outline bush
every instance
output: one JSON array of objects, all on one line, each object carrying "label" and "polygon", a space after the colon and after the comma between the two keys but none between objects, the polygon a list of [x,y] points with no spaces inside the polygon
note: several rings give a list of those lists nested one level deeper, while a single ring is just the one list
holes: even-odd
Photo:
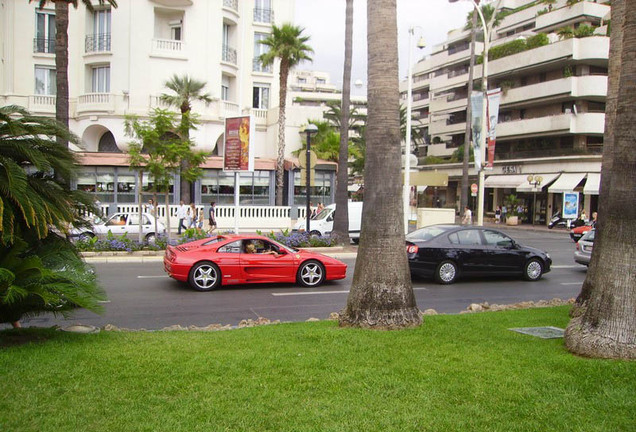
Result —
[{"label": "bush", "polygon": [[[547,35],[543,33],[539,33],[526,39],[519,39],[493,47],[488,52],[489,60],[494,60],[515,54],[549,44],[549,40]],[[480,64],[483,63],[483,56],[479,56],[476,63]]]},{"label": "bush", "polygon": [[528,50],[537,48],[543,46],[548,45],[549,41],[548,36],[544,33],[539,33],[526,39],[526,45]]},{"label": "bush", "polygon": [[289,247],[295,248],[302,247],[329,247],[337,244],[337,239],[332,236],[327,237],[323,236],[317,236],[310,237],[308,233],[304,232],[294,232],[290,233],[289,230],[285,230],[278,233],[271,232],[263,235]]},{"label": "bush", "polygon": [[596,27],[594,27],[586,25],[582,25],[575,29],[574,32],[574,37],[579,38],[589,37],[594,35],[594,30],[595,32]]}]

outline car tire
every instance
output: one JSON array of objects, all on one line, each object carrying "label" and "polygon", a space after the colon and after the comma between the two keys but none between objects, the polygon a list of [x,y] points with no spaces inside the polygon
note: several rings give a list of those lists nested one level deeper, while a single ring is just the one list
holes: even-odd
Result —
[{"label": "car tire", "polygon": [[321,233],[319,231],[313,230],[310,233],[310,238],[314,238],[321,237]]},{"label": "car tire", "polygon": [[96,236],[91,232],[84,232],[79,235],[78,238],[79,241],[88,241],[94,237]]},{"label": "car tire", "polygon": [[314,287],[318,286],[324,282],[326,274],[324,266],[319,262],[314,260],[310,260],[305,262],[301,264],[297,272],[297,282],[301,285],[305,287]]},{"label": "car tire", "polygon": [[459,274],[459,270],[456,263],[449,260],[447,260],[440,263],[437,267],[435,273],[435,279],[438,283],[443,284],[450,284],[454,283],[457,279]]},{"label": "car tire", "polygon": [[190,269],[188,280],[189,284],[193,289],[204,292],[207,291],[211,291],[219,287],[221,283],[221,272],[217,265],[208,261],[204,261],[196,264]]},{"label": "car tire", "polygon": [[526,263],[524,267],[524,271],[523,275],[525,280],[530,281],[538,281],[541,277],[543,273],[543,264],[538,258],[533,258]]},{"label": "car tire", "polygon": [[146,235],[145,239],[148,244],[155,244],[156,242],[156,237],[155,233],[150,233]]}]

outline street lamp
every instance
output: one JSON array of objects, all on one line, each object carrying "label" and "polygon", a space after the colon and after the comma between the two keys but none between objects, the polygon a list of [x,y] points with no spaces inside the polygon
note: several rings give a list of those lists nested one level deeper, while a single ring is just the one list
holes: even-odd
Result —
[{"label": "street lamp", "polygon": [[[473,5],[475,10],[478,14],[484,33],[484,41],[482,55],[483,60],[482,75],[482,89],[483,93],[482,114],[482,119],[479,148],[481,164],[478,183],[477,225],[483,226],[484,206],[484,188],[485,176],[484,165],[486,153],[486,137],[488,133],[487,112],[488,71],[488,53],[491,33],[496,16],[497,11],[501,0],[498,0],[493,9],[493,13],[488,22],[487,22],[479,6],[481,0],[469,0]],[[457,2],[459,0],[447,0],[451,3]]]},{"label": "street lamp", "polygon": [[307,137],[306,154],[306,169],[305,167],[306,175],[306,231],[309,235],[311,233],[310,224],[310,219],[311,211],[310,206],[311,194],[310,190],[311,184],[311,136],[314,135],[318,132],[318,127],[314,124],[310,123],[305,127],[306,139]]},{"label": "street lamp", "polygon": [[[409,35],[408,48],[408,61],[407,65],[408,69],[407,76],[407,97],[406,120],[405,158],[404,169],[405,168],[403,197],[404,203],[404,224],[405,234],[409,233],[410,205],[410,183],[411,129],[412,91],[412,67],[411,63],[412,39],[416,28],[423,29],[419,26],[411,26],[408,31]],[[421,49],[426,46],[423,37],[420,37],[417,44],[417,48]]]},{"label": "street lamp", "polygon": [[542,176],[534,175],[528,175],[527,180],[529,184],[533,187],[533,204],[532,225],[536,224],[535,223],[536,215],[536,191],[537,187],[541,185],[543,178]]}]

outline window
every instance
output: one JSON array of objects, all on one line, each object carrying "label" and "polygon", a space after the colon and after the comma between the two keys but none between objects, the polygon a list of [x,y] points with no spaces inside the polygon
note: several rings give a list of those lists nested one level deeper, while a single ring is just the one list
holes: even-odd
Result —
[{"label": "window", "polygon": [[229,101],[229,85],[225,83],[222,83],[221,88],[221,100],[227,101],[228,99]]},{"label": "window", "polygon": [[508,237],[501,233],[489,230],[485,230],[484,233],[485,240],[487,245],[491,246],[508,247],[512,247],[513,243],[512,239]]},{"label": "window", "polygon": [[539,82],[545,82],[547,78],[547,74],[544,72],[543,72],[539,74]]},{"label": "window", "polygon": [[40,95],[56,95],[56,72],[54,68],[50,67],[40,66],[35,66],[35,94]]},{"label": "window", "polygon": [[225,245],[218,249],[219,254],[220,253],[240,253],[241,251],[241,240],[240,240]]},{"label": "window", "polygon": [[481,241],[478,230],[464,230],[453,233],[449,235],[449,239],[450,243],[454,244],[467,245],[481,245]]},{"label": "window", "polygon": [[255,3],[254,14],[254,21],[262,23],[271,23],[273,20],[273,12],[271,8],[271,0],[255,0],[254,5]]},{"label": "window", "polygon": [[36,14],[36,31],[34,47],[34,52],[43,53],[55,53],[55,36],[56,32],[55,27],[55,13],[38,11]]},{"label": "window", "polygon": [[253,108],[260,109],[269,109],[269,103],[270,89],[269,85],[262,84],[253,86]]},{"label": "window", "polygon": [[266,45],[262,45],[261,41],[266,39],[268,35],[264,33],[254,33],[254,54],[253,71],[258,72],[266,72],[271,73],[272,71],[271,65],[263,66],[260,60],[260,56],[268,52],[270,48]]},{"label": "window", "polygon": [[323,78],[316,78],[316,84],[321,85],[322,85],[326,84],[326,80]]},{"label": "window", "polygon": [[176,19],[168,22],[168,23],[170,27],[170,39],[176,41],[181,41],[182,39],[182,20],[180,19]]},{"label": "window", "polygon": [[92,68],[92,81],[91,92],[96,93],[110,93],[110,66],[98,66]]},{"label": "window", "polygon": [[110,51],[111,47],[111,9],[104,9],[102,10],[95,10],[93,17],[93,35],[86,37],[86,52],[93,52]]},{"label": "window", "polygon": [[298,83],[301,84],[305,84],[307,82],[306,78],[304,78],[298,77],[297,80]]}]

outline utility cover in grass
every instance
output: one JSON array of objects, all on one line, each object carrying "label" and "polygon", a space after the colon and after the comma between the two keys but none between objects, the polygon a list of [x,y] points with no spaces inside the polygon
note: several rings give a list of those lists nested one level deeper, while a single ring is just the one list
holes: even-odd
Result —
[{"label": "utility cover in grass", "polygon": [[509,330],[545,339],[563,338],[564,334],[564,329],[558,328],[556,327],[549,326],[545,327],[538,327],[516,328],[510,328]]}]

